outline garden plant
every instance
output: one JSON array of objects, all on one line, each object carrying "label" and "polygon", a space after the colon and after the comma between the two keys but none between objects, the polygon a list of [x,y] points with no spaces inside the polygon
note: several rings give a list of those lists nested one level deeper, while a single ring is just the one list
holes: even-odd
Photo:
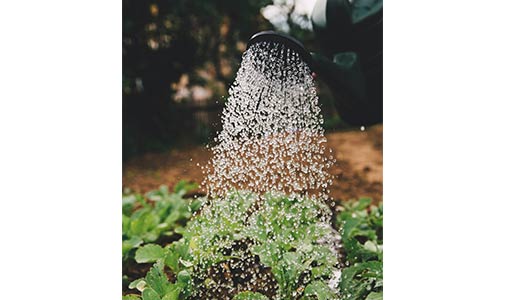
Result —
[{"label": "garden plant", "polygon": [[212,157],[203,169],[205,178],[201,185],[207,193],[203,198],[185,197],[195,186],[185,182],[178,183],[171,194],[165,186],[144,195],[125,195],[123,211],[123,252],[125,285],[135,293],[126,292],[125,299],[159,300],[194,299],[277,299],[286,300],[303,299],[333,300],[382,299],[382,206],[371,205],[369,198],[331,208],[335,201],[328,196],[332,180],[329,168],[336,162],[331,150],[327,148],[318,98],[309,61],[297,42],[292,38],[270,32],[264,32],[253,36],[245,53],[222,114],[222,128],[211,147]]},{"label": "garden plant", "polygon": [[[266,194],[262,200],[248,192],[233,192],[226,198],[208,202],[205,198],[183,198],[194,186],[181,181],[172,194],[164,186],[143,196],[138,194],[125,195],[123,206],[123,260],[135,260],[131,267],[146,273],[137,278],[128,278],[125,273],[123,281],[130,281],[124,291],[123,299],[163,300],[180,299],[382,299],[382,229],[383,211],[382,204],[373,205],[370,199],[364,198],[337,206],[335,223],[328,224],[321,221],[321,215],[332,211],[321,202],[305,197],[290,198],[283,195]],[[133,246],[133,233],[138,234],[137,243]]]}]

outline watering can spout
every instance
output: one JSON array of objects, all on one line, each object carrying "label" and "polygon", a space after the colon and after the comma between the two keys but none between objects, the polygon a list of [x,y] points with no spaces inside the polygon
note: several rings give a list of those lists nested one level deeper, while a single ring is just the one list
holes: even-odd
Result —
[{"label": "watering can spout", "polygon": [[274,42],[282,44],[296,52],[301,58],[310,68],[313,73],[314,63],[311,54],[306,50],[304,46],[300,41],[289,35],[273,31],[262,31],[253,35],[250,39],[247,44],[247,48],[259,42]]}]

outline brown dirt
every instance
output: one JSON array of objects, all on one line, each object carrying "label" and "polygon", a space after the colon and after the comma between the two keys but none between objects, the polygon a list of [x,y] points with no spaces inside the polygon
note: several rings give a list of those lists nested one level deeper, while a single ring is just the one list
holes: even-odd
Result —
[{"label": "brown dirt", "polygon": [[[334,152],[337,161],[331,172],[335,177],[331,190],[331,196],[335,199],[344,201],[361,197],[371,197],[377,202],[382,201],[382,168],[383,164],[382,143],[383,125],[368,127],[366,131],[356,130],[327,133],[328,145]],[[205,166],[211,154],[203,147],[192,147],[185,149],[174,149],[166,153],[148,154],[132,159],[123,165],[123,188],[128,188],[134,191],[143,193],[156,188],[163,184],[173,186],[180,180],[187,180],[201,183],[204,177],[201,168],[196,165]]]}]

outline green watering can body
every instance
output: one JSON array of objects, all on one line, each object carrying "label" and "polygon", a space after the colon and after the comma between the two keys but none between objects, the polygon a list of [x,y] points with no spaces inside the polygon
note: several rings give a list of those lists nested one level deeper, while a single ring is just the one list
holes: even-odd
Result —
[{"label": "green watering can body", "polygon": [[312,15],[312,22],[314,31],[324,54],[312,53],[314,69],[319,76],[330,88],[335,98],[335,105],[343,120],[353,125],[369,125],[382,122],[382,111],[383,95],[382,78],[383,73],[382,34],[383,25],[382,18],[382,0],[355,0],[351,2],[344,0],[317,0]]}]

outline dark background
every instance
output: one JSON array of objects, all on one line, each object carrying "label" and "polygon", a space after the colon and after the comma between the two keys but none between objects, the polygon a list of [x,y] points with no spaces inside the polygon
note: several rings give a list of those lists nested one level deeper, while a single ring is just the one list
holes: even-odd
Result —
[{"label": "dark background", "polygon": [[[262,30],[277,30],[286,32],[302,41],[309,51],[318,50],[307,15],[296,9],[297,3],[289,1],[246,0],[169,0],[163,1],[123,0],[123,27],[122,56],[123,60],[122,81],[123,111],[123,160],[148,152],[160,152],[168,149],[191,144],[208,143],[220,128],[220,113],[228,94],[228,87],[233,81],[248,40],[255,33]],[[326,86],[318,81],[318,89],[327,130],[344,126],[331,103],[331,97]],[[273,13],[262,13],[270,5]]]}]

